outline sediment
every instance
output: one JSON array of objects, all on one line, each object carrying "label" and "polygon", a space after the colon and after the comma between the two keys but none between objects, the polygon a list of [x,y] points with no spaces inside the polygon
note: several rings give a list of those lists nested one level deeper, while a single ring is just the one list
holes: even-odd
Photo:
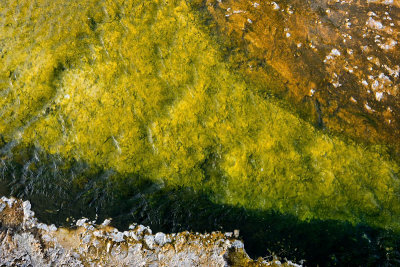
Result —
[{"label": "sediment", "polygon": [[[298,109],[322,128],[338,133],[343,133],[352,137],[374,143],[386,143],[400,149],[397,141],[400,135],[399,76],[399,27],[400,1],[333,1],[329,0],[287,1],[258,1],[236,0],[220,1],[208,0],[207,9],[220,29],[220,33],[233,41],[233,57],[241,60],[240,68],[250,77],[271,83],[278,79],[283,81],[281,86],[272,85],[274,92],[289,99]],[[239,54],[237,47],[241,47]]]}]

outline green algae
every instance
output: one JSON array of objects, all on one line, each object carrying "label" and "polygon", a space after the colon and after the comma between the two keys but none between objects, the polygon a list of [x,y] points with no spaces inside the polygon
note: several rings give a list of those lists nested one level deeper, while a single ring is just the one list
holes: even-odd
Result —
[{"label": "green algae", "polygon": [[[358,266],[396,265],[399,261],[400,242],[399,233],[360,225],[354,226],[344,221],[319,220],[301,221],[295,216],[272,211],[259,211],[210,202],[210,194],[201,190],[196,192],[192,188],[166,186],[135,175],[122,176],[112,171],[92,168],[83,162],[64,159],[58,155],[50,155],[37,148],[30,148],[15,148],[15,158],[21,157],[21,163],[11,159],[0,161],[0,190],[9,189],[12,195],[25,199],[29,199],[38,219],[45,223],[68,227],[75,226],[74,218],[79,219],[83,217],[102,223],[106,218],[112,218],[112,224],[121,231],[127,229],[131,223],[135,222],[149,226],[156,232],[180,232],[188,230],[194,232],[211,232],[217,229],[224,232],[231,232],[235,229],[240,229],[240,234],[244,241],[247,253],[253,258],[269,256],[272,252],[282,258],[286,258],[296,262],[306,259],[307,266],[353,265]],[[6,169],[8,174],[2,179],[2,172]],[[6,191],[2,195],[10,195]]]},{"label": "green algae", "polygon": [[217,43],[190,3],[183,1],[104,1],[91,0],[83,4],[78,1],[3,1],[0,5],[0,49],[1,53],[0,68],[0,132],[6,141],[17,140],[26,146],[35,145],[52,154],[59,154],[65,158],[80,160],[105,169],[112,169],[123,175],[132,173],[174,186],[184,186],[212,192],[215,202],[257,210],[274,210],[294,215],[303,220],[315,218],[343,220],[355,223],[364,223],[385,228],[400,229],[399,166],[382,147],[367,147],[324,134],[300,118],[276,98],[259,95],[260,88],[242,78],[224,59],[221,45]]},{"label": "green algae", "polygon": [[197,232],[211,232],[217,229],[224,232],[231,232],[235,229],[240,229],[240,234],[244,241],[247,253],[254,258],[271,254],[297,262],[306,259],[306,264],[312,266],[353,265],[357,266],[396,265],[399,261],[400,242],[399,233],[361,225],[354,226],[347,222],[331,220],[317,220],[301,221],[295,216],[272,211],[262,211],[216,203],[210,200],[210,192],[184,187],[165,186],[160,182],[156,182],[132,174],[125,176],[100,168],[96,169],[83,162],[64,159],[58,155],[50,155],[37,148],[20,148],[14,147],[14,160],[10,158],[0,162],[0,190],[4,189],[12,191],[1,194],[17,196],[23,199],[29,199],[38,219],[45,223],[68,227],[75,226],[74,218],[84,218],[101,223],[108,218],[112,218],[112,225],[123,231],[133,222],[150,226],[154,232],[176,232],[188,231]]}]

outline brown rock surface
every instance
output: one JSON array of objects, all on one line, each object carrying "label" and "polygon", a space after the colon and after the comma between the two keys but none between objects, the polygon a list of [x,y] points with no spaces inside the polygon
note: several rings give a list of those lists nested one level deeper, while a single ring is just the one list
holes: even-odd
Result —
[{"label": "brown rock surface", "polygon": [[[240,68],[254,79],[262,80],[270,84],[275,93],[285,97],[295,104],[298,111],[311,118],[317,124],[338,133],[345,133],[355,138],[376,143],[389,143],[398,150],[400,146],[397,141],[400,136],[400,88],[399,84],[400,60],[400,1],[380,1],[284,0],[276,1],[222,0],[207,0],[207,9],[217,23],[219,30],[233,42],[245,56],[239,58]],[[277,86],[276,80],[282,80],[287,86]]]}]

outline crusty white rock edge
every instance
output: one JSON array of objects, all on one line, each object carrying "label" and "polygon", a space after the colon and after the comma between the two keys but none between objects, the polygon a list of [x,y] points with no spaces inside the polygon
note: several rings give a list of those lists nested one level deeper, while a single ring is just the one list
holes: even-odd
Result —
[{"label": "crusty white rock edge", "polygon": [[[232,233],[213,232],[204,234],[187,232],[167,234],[161,232],[153,234],[150,228],[142,225],[133,224],[129,227],[129,231],[120,232],[116,228],[109,226],[110,220],[105,220],[101,225],[97,225],[84,218],[77,221],[75,227],[69,229],[41,223],[35,218],[29,201],[23,201],[13,198],[1,197],[0,202],[0,262],[2,266],[28,265],[39,266],[59,266],[63,265],[72,266],[229,266],[236,257],[230,257],[238,252],[243,263],[243,257],[247,263],[256,266],[283,265],[276,259],[269,263],[262,260],[254,261],[249,258],[244,250],[243,242],[232,237]],[[301,266],[290,262],[285,262],[284,266]]]}]

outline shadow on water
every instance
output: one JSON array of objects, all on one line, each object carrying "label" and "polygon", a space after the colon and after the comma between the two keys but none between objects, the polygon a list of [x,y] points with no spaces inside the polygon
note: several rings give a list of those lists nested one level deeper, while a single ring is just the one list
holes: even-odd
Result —
[{"label": "shadow on water", "polygon": [[130,223],[135,222],[150,226],[154,231],[173,232],[188,230],[196,232],[229,231],[240,228],[240,234],[245,243],[246,251],[253,257],[265,256],[274,253],[281,257],[296,261],[305,259],[307,266],[321,265],[326,266],[338,265],[375,266],[395,266],[400,264],[400,235],[386,230],[376,229],[363,225],[354,226],[346,222],[313,220],[306,222],[299,220],[294,216],[268,211],[246,210],[242,208],[212,203],[212,196],[206,192],[196,192],[190,188],[174,188],[133,175],[122,177],[110,171],[95,170],[82,162],[67,163],[57,156],[50,156],[32,148],[13,155],[9,161],[4,154],[0,163],[0,194],[8,194],[30,200],[39,220],[48,224],[54,223],[60,226],[67,226],[71,224],[70,218],[86,217],[101,222],[107,218],[113,218],[113,225],[122,230],[127,228]]}]

